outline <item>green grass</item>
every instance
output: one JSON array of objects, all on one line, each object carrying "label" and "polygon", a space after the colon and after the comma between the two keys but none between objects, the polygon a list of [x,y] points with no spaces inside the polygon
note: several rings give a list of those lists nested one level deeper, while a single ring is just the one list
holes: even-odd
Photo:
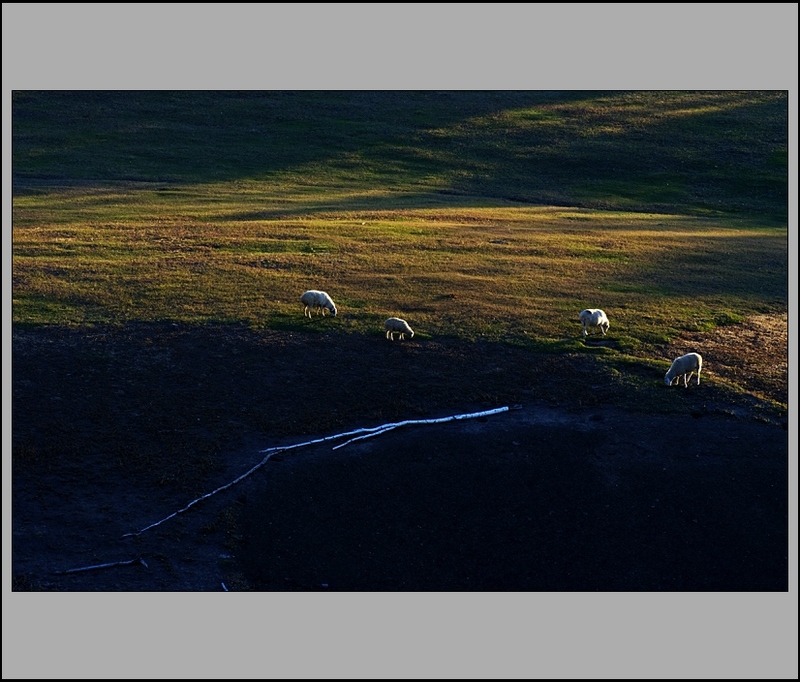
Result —
[{"label": "green grass", "polygon": [[340,212],[356,206],[374,209],[384,207],[386,194],[406,193],[410,208],[432,200],[436,191],[463,197],[465,205],[474,205],[474,198],[569,206],[677,212],[745,213],[784,222],[787,214],[788,99],[785,92],[487,92],[89,92],[15,92],[13,98],[14,177],[19,188],[23,182],[60,181],[91,187],[112,181],[186,185],[236,181],[269,183],[283,197],[302,202],[303,196]]},{"label": "green grass", "polygon": [[[504,341],[541,351],[646,356],[647,349],[685,331],[706,331],[755,313],[787,310],[787,96],[781,92],[44,92],[13,93],[13,323],[87,325],[166,320],[188,323],[234,322],[275,329],[375,334],[387,315],[406,317],[422,339],[440,336]],[[603,307],[611,317],[614,345],[588,349],[579,339],[578,312],[585,307]],[[298,296],[307,288],[324,288],[333,295],[342,313],[334,319],[304,321]]]}]

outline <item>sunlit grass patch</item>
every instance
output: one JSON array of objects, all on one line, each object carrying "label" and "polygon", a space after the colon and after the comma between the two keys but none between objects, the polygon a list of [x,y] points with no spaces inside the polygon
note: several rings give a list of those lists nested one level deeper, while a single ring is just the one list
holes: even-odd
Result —
[{"label": "sunlit grass patch", "polygon": [[[780,301],[784,285],[785,235],[779,230],[724,229],[710,222],[660,216],[655,230],[651,215],[500,207],[438,213],[427,209],[321,218],[208,224],[190,216],[178,227],[140,215],[135,225],[105,223],[98,227],[80,222],[15,229],[15,298],[40,295],[83,297],[95,312],[107,306],[109,318],[156,319],[220,317],[262,323],[275,310],[286,311],[306,288],[332,288],[344,304],[342,314],[414,314],[436,334],[455,326],[463,336],[501,339],[524,334],[552,338],[578,333],[577,314],[584,307],[604,307],[612,318],[612,329],[628,336],[625,347],[662,340],[676,329],[706,327],[737,319],[744,311]],[[15,308],[16,320],[25,321],[33,307]],[[752,300],[754,290],[760,295],[760,304]]]},{"label": "sunlit grass patch", "polygon": [[[418,343],[444,337],[464,342],[495,341],[547,353],[582,353],[602,358],[643,357],[685,332],[707,332],[758,313],[786,310],[788,294],[786,94],[778,92],[348,93],[15,93],[12,317],[15,324],[80,324],[172,321],[190,324],[227,322],[300,333],[380,334],[385,317],[406,317]],[[299,295],[309,287],[328,290],[341,310],[336,318],[308,320],[302,316]],[[585,307],[603,307],[612,322],[607,337],[583,339],[576,315]]]}]

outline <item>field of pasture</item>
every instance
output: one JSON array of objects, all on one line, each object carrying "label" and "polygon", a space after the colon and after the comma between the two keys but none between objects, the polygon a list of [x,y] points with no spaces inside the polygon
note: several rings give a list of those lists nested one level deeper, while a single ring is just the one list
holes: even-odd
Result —
[{"label": "field of pasture", "polygon": [[[13,93],[13,337],[14,589],[79,590],[337,589],[347,590],[784,589],[788,378],[787,97],[784,92],[400,92],[42,92]],[[287,455],[230,493],[122,547],[118,539],[246,472],[264,448],[399,420],[441,417],[501,406],[519,407],[511,423],[498,416],[474,423],[472,458],[464,462],[464,431],[437,430],[420,443],[395,434],[386,458],[378,436],[351,455]],[[625,549],[626,568],[600,557],[601,572],[560,578],[554,570],[580,549],[557,541],[562,529],[512,481],[536,488],[536,479],[579,480],[583,498],[618,507],[604,533],[631,533],[648,551]],[[706,358],[700,385],[666,388],[662,378],[672,358],[693,349]],[[338,306],[338,316],[304,318],[299,294],[310,288],[327,290]],[[582,337],[577,314],[586,307],[603,307],[612,323],[607,336]],[[666,568],[656,552],[655,525],[672,553],[712,546],[708,556]],[[605,461],[599,443],[581,460],[574,432],[601,428],[616,448]],[[619,498],[613,488],[666,470],[691,478],[665,491],[649,481]],[[105,555],[149,557],[146,565],[64,574],[57,570],[100,563]],[[630,504],[651,510],[672,497],[652,528],[621,528]],[[389,315],[405,318],[416,332],[412,340],[388,342],[382,324]],[[678,450],[653,450],[666,430],[696,434]],[[477,536],[495,532],[505,562],[483,556]],[[484,487],[479,516],[459,497],[479,479]],[[544,469],[536,433],[559,427],[573,435],[549,438]],[[730,550],[750,557],[739,570],[717,570]],[[672,537],[688,523],[703,527],[679,549]],[[726,515],[708,514],[709,487],[713,486]],[[542,541],[552,562],[533,557],[531,545]],[[711,471],[751,483],[721,486]],[[444,500],[416,524],[433,494]],[[392,514],[369,507],[389,497]],[[368,511],[375,524],[353,531]],[[678,489],[695,496],[679,504]],[[702,474],[690,466],[702,454]]]}]

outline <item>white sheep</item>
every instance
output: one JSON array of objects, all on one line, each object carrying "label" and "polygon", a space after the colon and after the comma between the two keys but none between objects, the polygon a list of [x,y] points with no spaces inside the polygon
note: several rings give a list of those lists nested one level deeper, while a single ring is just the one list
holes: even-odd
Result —
[{"label": "white sheep", "polygon": [[313,310],[316,310],[324,316],[327,309],[333,317],[337,315],[337,309],[332,299],[326,292],[317,290],[309,290],[302,294],[301,298],[301,302],[304,306],[304,316],[311,318]]},{"label": "white sheep", "polygon": [[702,366],[702,358],[700,354],[694,352],[686,354],[675,359],[665,375],[665,383],[668,387],[674,383],[678,383],[683,376],[684,386],[688,388],[688,382],[694,372],[696,372],[697,385],[700,385],[700,374]]},{"label": "white sheep", "polygon": [[399,333],[399,337],[401,340],[405,338],[405,334],[409,334],[413,339],[414,332],[405,320],[395,317],[391,317],[385,321],[386,337],[387,339],[394,340],[394,333]]},{"label": "white sheep", "polygon": [[583,336],[587,337],[589,329],[599,328],[604,336],[609,328],[609,321],[604,311],[599,309],[585,309],[579,313],[579,319],[583,326]]}]

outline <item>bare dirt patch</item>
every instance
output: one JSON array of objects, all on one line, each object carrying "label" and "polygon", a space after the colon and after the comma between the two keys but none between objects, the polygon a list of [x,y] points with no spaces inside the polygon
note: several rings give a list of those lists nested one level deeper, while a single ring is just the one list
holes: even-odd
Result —
[{"label": "bare dirt patch", "polygon": [[[704,335],[689,335],[663,351],[665,358],[702,346],[710,376],[734,381],[746,390],[734,394],[715,381],[667,393],[669,410],[638,410],[613,374],[606,375],[590,355],[538,355],[503,345],[441,340],[389,342],[382,336],[343,336],[326,331],[324,321],[309,322],[308,332],[275,332],[220,326],[131,325],[122,328],[14,330],[13,344],[13,583],[15,591],[408,590],[787,590],[787,428],[785,415],[771,401],[786,402],[786,316],[760,318]],[[264,449],[392,422],[470,413],[504,406],[519,407],[490,417],[399,429],[337,449],[324,442],[279,454],[235,485],[172,517],[190,503],[243,475],[262,460]]]}]

